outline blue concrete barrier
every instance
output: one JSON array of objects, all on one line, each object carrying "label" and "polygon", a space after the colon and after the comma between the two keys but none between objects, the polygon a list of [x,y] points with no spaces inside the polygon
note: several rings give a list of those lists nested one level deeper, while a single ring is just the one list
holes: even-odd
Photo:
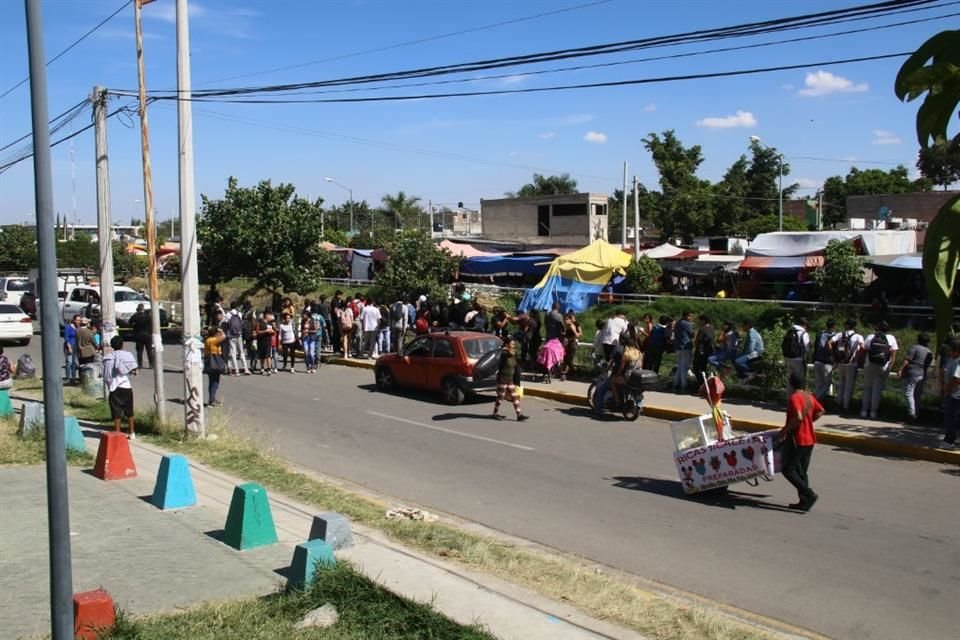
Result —
[{"label": "blue concrete barrier", "polygon": [[15,411],[11,402],[8,390],[4,389],[0,389],[0,417],[5,417],[14,415]]},{"label": "blue concrete barrier", "polygon": [[322,540],[317,539],[300,544],[295,547],[288,585],[297,589],[304,589],[314,581],[316,572],[319,567],[336,565],[336,561],[332,547]]},{"label": "blue concrete barrier", "polygon": [[197,502],[196,495],[187,459],[181,455],[164,455],[161,460],[160,466],[151,501],[153,505],[160,509],[179,509],[194,506]]},{"label": "blue concrete barrier", "polygon": [[65,416],[64,421],[65,446],[67,450],[78,452],[86,452],[86,447],[85,440],[77,418],[73,416]]},{"label": "blue concrete barrier", "polygon": [[353,538],[349,522],[343,515],[333,512],[325,512],[314,516],[308,540],[322,540],[329,544],[334,550],[349,548],[353,546]]}]

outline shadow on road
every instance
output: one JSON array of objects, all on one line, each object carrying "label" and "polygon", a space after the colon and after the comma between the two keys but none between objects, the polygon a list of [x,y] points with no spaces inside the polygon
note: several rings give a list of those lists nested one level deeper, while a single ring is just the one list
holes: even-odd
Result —
[{"label": "shadow on road", "polygon": [[608,422],[625,422],[620,413],[606,411],[599,415],[595,414],[590,408],[579,406],[572,406],[567,408],[558,408],[557,411],[574,418],[583,418],[597,421]]},{"label": "shadow on road", "polygon": [[[374,383],[357,385],[358,389],[374,393],[378,393],[388,396],[392,396],[428,402],[432,404],[442,405],[446,404],[440,394],[416,389],[410,389],[404,388],[396,389],[386,392],[379,391]],[[469,406],[489,403],[494,399],[488,395],[468,395],[461,404],[461,406]]]},{"label": "shadow on road", "polygon": [[939,471],[945,474],[960,477],[960,468],[944,468]]},{"label": "shadow on road", "polygon": [[639,476],[616,476],[608,479],[614,481],[614,487],[651,493],[668,497],[684,499],[713,507],[732,509],[739,507],[747,507],[792,513],[801,513],[790,509],[783,505],[767,502],[759,498],[770,497],[765,494],[750,494],[720,489],[689,495],[685,494],[679,481],[669,480]]},{"label": "shadow on road", "polygon": [[492,421],[490,414],[479,414],[460,412],[447,412],[449,413],[438,414],[432,417],[432,421],[447,421],[461,419],[475,419],[487,421]]}]

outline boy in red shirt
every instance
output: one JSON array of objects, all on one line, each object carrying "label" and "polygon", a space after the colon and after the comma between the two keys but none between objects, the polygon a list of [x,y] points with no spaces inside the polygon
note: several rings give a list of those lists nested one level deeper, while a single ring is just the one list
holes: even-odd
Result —
[{"label": "boy in red shirt", "polygon": [[818,495],[810,488],[807,472],[816,439],[813,423],[823,415],[825,409],[813,395],[805,390],[805,379],[798,375],[790,374],[790,386],[794,391],[788,398],[786,412],[786,423],[777,436],[777,446],[782,446],[782,474],[798,490],[799,502],[789,505],[789,508],[808,512],[817,501]]}]

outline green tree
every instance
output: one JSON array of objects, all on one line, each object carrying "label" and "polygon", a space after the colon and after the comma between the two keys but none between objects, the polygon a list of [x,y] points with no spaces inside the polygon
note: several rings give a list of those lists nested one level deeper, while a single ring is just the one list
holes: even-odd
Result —
[{"label": "green tree", "polygon": [[924,190],[925,183],[921,181],[911,181],[906,167],[901,165],[889,170],[875,169],[861,170],[855,167],[851,168],[845,177],[833,175],[824,182],[824,225],[830,227],[847,220],[846,197],[855,196],[908,193]]},{"label": "green tree", "polygon": [[0,227],[0,265],[0,272],[17,272],[24,273],[38,265],[35,233],[25,226],[15,225]]},{"label": "green tree", "polygon": [[396,193],[384,195],[381,200],[383,208],[393,219],[395,227],[399,229],[419,229],[423,216],[423,209],[419,204],[421,198],[407,195],[403,190]]},{"label": "green tree", "polygon": [[[622,237],[623,207],[623,189],[616,189],[612,195],[608,197],[608,242],[619,244]],[[640,227],[646,230],[650,229],[655,225],[651,216],[653,204],[651,192],[641,183],[638,187],[638,196],[640,220]],[[634,224],[633,188],[627,192],[627,214],[626,218],[628,229],[632,229]]]},{"label": "green tree", "polygon": [[567,172],[560,175],[545,176],[534,172],[532,182],[524,185],[516,192],[508,192],[506,196],[524,198],[541,196],[562,195],[577,193],[577,181],[571,177]]},{"label": "green tree", "polygon": [[921,148],[916,166],[923,176],[934,185],[940,186],[945,190],[952,184],[960,181],[960,140],[955,140],[952,144],[948,144],[944,138],[939,138],[932,145]]},{"label": "green tree", "polygon": [[349,267],[337,252],[325,250],[320,250],[317,255],[316,267],[321,277],[330,278],[343,278],[349,276]]},{"label": "green tree", "polygon": [[350,239],[346,231],[343,231],[336,228],[330,228],[328,225],[321,237],[321,241],[331,243],[339,247],[345,247],[349,246]]},{"label": "green tree", "polygon": [[826,246],[824,256],[824,265],[813,273],[814,280],[820,287],[824,300],[836,304],[848,303],[856,300],[863,285],[863,259],[857,255],[853,243],[849,241],[831,240]]},{"label": "green tree", "polygon": [[142,276],[146,271],[148,264],[148,259],[144,256],[140,256],[130,253],[126,249],[126,244],[115,240],[112,244],[113,261],[115,278],[123,282],[133,277]]},{"label": "green tree", "polygon": [[659,285],[662,274],[662,269],[658,263],[653,259],[646,256],[642,256],[637,260],[632,261],[628,266],[626,270],[626,284],[632,293],[643,294],[654,293],[659,290]]},{"label": "green tree", "polygon": [[294,187],[289,184],[272,185],[269,180],[261,181],[256,187],[248,188],[239,187],[236,178],[230,177],[223,199],[214,200],[202,195],[202,208],[197,227],[198,239],[201,246],[202,269],[211,282],[221,282],[237,277],[254,278],[256,288],[302,293],[316,290],[322,271],[320,200],[312,202],[296,196]]},{"label": "green tree", "polygon": [[659,172],[661,192],[651,194],[652,217],[664,238],[679,236],[689,240],[713,228],[714,219],[713,202],[710,183],[697,177],[696,172],[704,160],[700,145],[685,148],[672,129],[660,135],[652,133],[642,140],[645,147],[651,154],[653,161]]},{"label": "green tree", "polygon": [[72,239],[57,243],[57,265],[61,268],[76,268],[97,269],[99,265],[99,249],[97,244],[93,242],[90,236],[82,233],[76,233]]},{"label": "green tree", "polygon": [[[917,112],[916,123],[917,138],[921,148],[927,149],[938,140],[949,140],[948,126],[960,103],[960,30],[940,32],[928,40],[902,65],[895,82],[894,90],[900,100],[912,101],[927,94]],[[945,203],[927,229],[923,255],[923,270],[936,321],[938,343],[942,344],[948,333],[953,319],[952,298],[960,256],[960,194]],[[960,142],[959,133],[949,144],[956,145]]]},{"label": "green tree", "polygon": [[[751,239],[762,233],[769,233],[779,231],[780,227],[779,214],[771,214],[752,218],[741,223],[730,230],[731,235],[746,237]],[[803,220],[794,216],[789,215],[785,215],[783,219],[783,231],[808,231],[807,223]]]},{"label": "green tree", "polygon": [[453,280],[459,265],[459,259],[436,246],[427,232],[412,230],[403,230],[384,248],[388,255],[383,272],[379,274],[376,280],[386,298],[391,300],[399,298],[413,299],[422,294],[426,294],[435,299],[443,299],[446,288]]}]

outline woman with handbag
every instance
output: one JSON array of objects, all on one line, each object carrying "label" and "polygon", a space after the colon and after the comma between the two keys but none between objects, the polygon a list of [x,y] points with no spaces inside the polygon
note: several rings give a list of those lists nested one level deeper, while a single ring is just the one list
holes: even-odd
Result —
[{"label": "woman with handbag", "polygon": [[204,342],[204,371],[208,376],[208,406],[221,406],[221,402],[217,401],[216,395],[219,388],[221,376],[226,370],[226,363],[222,353],[222,344],[226,337],[222,330],[217,327],[210,327]]}]

